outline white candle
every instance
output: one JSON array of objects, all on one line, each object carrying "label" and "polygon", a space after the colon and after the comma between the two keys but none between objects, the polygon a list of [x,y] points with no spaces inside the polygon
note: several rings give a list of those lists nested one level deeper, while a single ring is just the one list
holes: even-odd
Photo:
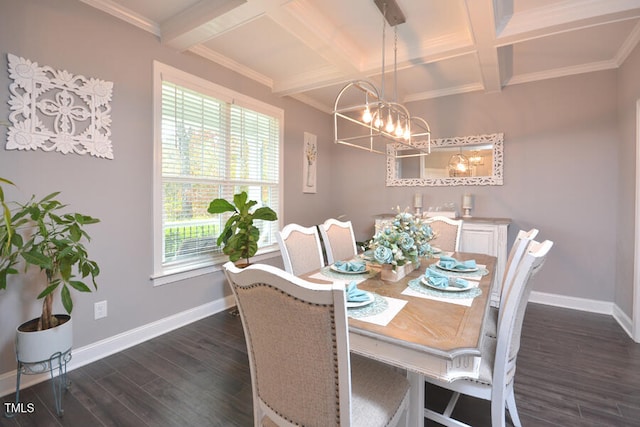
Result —
[{"label": "white candle", "polygon": [[414,196],[414,207],[417,208],[422,208],[422,196],[420,193],[416,193]]},{"label": "white candle", "polygon": [[462,205],[463,209],[472,209],[472,202],[473,204],[472,197],[474,197],[470,194],[465,194],[463,197],[463,201]]}]

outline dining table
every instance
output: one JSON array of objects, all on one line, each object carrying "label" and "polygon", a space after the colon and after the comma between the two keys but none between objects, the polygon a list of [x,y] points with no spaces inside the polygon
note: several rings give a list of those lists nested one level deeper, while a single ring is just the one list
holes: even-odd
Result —
[{"label": "dining table", "polygon": [[[446,381],[453,381],[460,378],[477,378],[479,374],[484,323],[487,318],[490,305],[491,287],[493,283],[497,258],[489,255],[474,253],[455,252],[447,254],[460,262],[474,260],[477,267],[474,271],[457,272],[439,269],[439,257],[422,258],[418,267],[397,281],[382,280],[380,272],[382,267],[378,264],[367,262],[364,272],[342,272],[331,266],[303,275],[305,279],[318,283],[344,281],[345,286],[356,286],[357,290],[369,293],[374,301],[368,304],[360,303],[347,304],[350,351],[404,369],[411,386],[408,416],[408,426],[422,426],[425,397],[424,377]],[[425,276],[429,268],[456,278],[463,278],[468,285],[463,289],[452,289],[440,290],[426,285]]]}]

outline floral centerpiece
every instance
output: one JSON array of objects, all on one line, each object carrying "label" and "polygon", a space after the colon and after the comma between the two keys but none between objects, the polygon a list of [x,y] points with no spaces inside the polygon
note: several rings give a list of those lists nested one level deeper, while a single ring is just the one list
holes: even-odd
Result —
[{"label": "floral centerpiece", "polygon": [[[398,274],[401,267],[410,265],[410,271],[418,267],[420,257],[430,256],[432,252],[430,242],[435,236],[430,226],[421,219],[407,212],[401,212],[396,215],[390,224],[386,225],[383,229],[377,232],[368,245],[372,251],[373,261],[383,265],[383,273],[385,268],[393,270]],[[406,266],[403,270],[407,270]]]}]

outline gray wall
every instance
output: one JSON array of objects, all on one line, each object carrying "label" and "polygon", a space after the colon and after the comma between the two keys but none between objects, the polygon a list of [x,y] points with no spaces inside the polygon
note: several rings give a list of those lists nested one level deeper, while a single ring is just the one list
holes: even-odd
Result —
[{"label": "gray wall", "polygon": [[[616,224],[615,219],[620,205],[617,191],[620,138],[618,134],[617,97],[617,71],[613,70],[506,87],[499,94],[474,93],[409,104],[411,112],[428,120],[435,138],[504,132],[504,186],[384,188],[384,158],[373,155],[363,155],[338,146],[334,151],[334,180],[346,183],[349,176],[357,176],[338,193],[345,210],[355,222],[358,238],[363,238],[372,232],[372,219],[361,216],[358,212],[387,213],[392,206],[410,207],[415,191],[423,192],[424,207],[452,201],[460,205],[463,193],[468,191],[475,194],[474,216],[507,217],[513,220],[509,233],[511,243],[519,229],[540,228],[539,239],[552,239],[555,243],[553,251],[535,284],[536,291],[589,299],[612,302],[615,295]],[[629,240],[630,235],[620,236]]]},{"label": "gray wall", "polygon": [[627,315],[632,316],[634,296],[633,289],[633,268],[635,264],[634,253],[635,218],[636,162],[637,120],[636,104],[640,97],[640,46],[637,46],[618,72],[618,107],[620,140],[621,144],[618,156],[618,164],[616,194],[619,209],[616,217],[617,231],[616,262],[615,266],[616,276],[616,283],[615,302]]},{"label": "gray wall", "polygon": [[[194,55],[177,53],[162,46],[156,37],[75,0],[0,0],[0,121],[8,118],[8,89],[7,52],[54,68],[114,82],[112,105],[112,138],[115,160],[107,160],[69,154],[0,150],[0,176],[13,180],[19,187],[19,191],[8,190],[7,197],[24,201],[33,193],[41,196],[60,190],[63,198],[74,210],[98,217],[103,222],[90,227],[90,254],[100,263],[99,292],[74,296],[74,346],[81,347],[221,298],[229,292],[221,273],[215,273],[176,283],[153,287],[149,278],[152,272],[152,61],[157,60],[284,109],[285,113],[284,146],[285,174],[284,222],[317,223],[331,215],[330,194],[330,161],[328,139],[331,133],[331,117],[296,101],[272,96],[268,88]],[[37,286],[25,287],[14,280],[0,295],[0,374],[15,369],[13,350],[14,328],[38,314],[39,306],[34,299],[40,290]],[[318,134],[319,149],[318,193],[301,195],[303,131]],[[108,318],[93,321],[93,302],[108,299]],[[6,144],[6,128],[0,128],[0,147]],[[29,280],[37,280],[37,272],[32,271]],[[281,265],[279,254],[273,262]]]}]

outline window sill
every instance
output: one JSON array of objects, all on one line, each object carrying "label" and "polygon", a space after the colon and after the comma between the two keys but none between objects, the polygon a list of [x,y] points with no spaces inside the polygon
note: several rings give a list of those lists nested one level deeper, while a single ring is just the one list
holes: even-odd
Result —
[{"label": "window sill", "polygon": [[[213,261],[190,264],[164,270],[150,277],[154,287],[184,280],[220,271],[222,271],[222,267],[226,260],[221,261]],[[258,251],[256,255],[250,259],[254,262],[262,261],[280,256],[280,252],[278,246],[272,246]]]}]

